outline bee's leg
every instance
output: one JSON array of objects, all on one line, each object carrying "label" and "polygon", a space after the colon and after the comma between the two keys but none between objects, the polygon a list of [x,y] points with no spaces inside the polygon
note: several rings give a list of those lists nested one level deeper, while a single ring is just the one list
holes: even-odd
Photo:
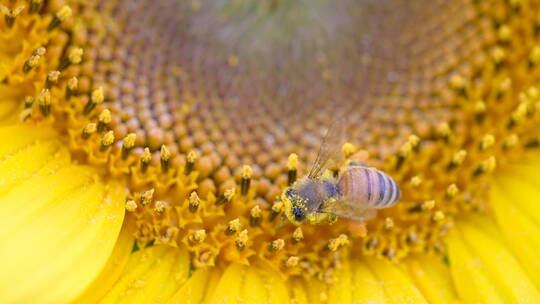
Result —
[{"label": "bee's leg", "polygon": [[333,223],[337,221],[337,216],[333,214],[327,213],[318,212],[314,212],[309,214],[306,219],[307,219],[308,223],[316,225],[319,224],[329,224]]}]

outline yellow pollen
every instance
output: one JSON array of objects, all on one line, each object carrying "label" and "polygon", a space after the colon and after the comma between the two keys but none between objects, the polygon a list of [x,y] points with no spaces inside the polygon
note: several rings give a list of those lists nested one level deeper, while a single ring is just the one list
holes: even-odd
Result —
[{"label": "yellow pollen", "polygon": [[540,60],[540,46],[535,46],[532,50],[530,55],[529,57],[529,61],[531,65],[533,65],[537,64]]},{"label": "yellow pollen", "polygon": [[68,55],[68,59],[71,64],[78,64],[82,61],[82,57],[83,53],[84,52],[82,48],[75,48],[71,50]]},{"label": "yellow pollen", "polygon": [[509,42],[511,38],[512,32],[512,31],[508,25],[504,24],[499,29],[497,33],[498,37],[501,42]]},{"label": "yellow pollen", "polygon": [[253,227],[258,225],[261,219],[262,211],[259,205],[255,205],[250,211],[250,225]]},{"label": "yellow pollen", "polygon": [[114,132],[112,131],[107,131],[103,136],[101,140],[101,144],[102,150],[109,147],[113,144],[115,139]]},{"label": "yellow pollen", "polygon": [[90,123],[86,125],[82,132],[82,137],[83,139],[87,139],[93,134],[97,131],[97,124],[93,123]]},{"label": "yellow pollen", "polygon": [[245,229],[239,233],[236,238],[235,243],[238,250],[243,250],[247,244],[249,238],[248,237],[248,231],[249,230]]},{"label": "yellow pollen", "polygon": [[293,153],[291,153],[288,158],[287,165],[287,169],[290,170],[296,170],[298,165],[298,158],[297,154]]},{"label": "yellow pollen", "polygon": [[233,234],[237,232],[242,229],[242,225],[239,218],[236,218],[236,219],[229,221],[228,225],[227,223],[227,228],[225,232],[227,234]]},{"label": "yellow pollen", "polygon": [[169,205],[164,201],[158,201],[155,203],[155,207],[154,209],[157,213],[162,214],[165,212],[166,208]]},{"label": "yellow pollen", "polygon": [[130,199],[127,199],[125,205],[126,210],[130,212],[134,212],[137,208],[137,204],[134,200]]},{"label": "yellow pollen", "polygon": [[446,196],[448,199],[452,199],[453,198],[457,195],[459,190],[456,184],[452,184],[448,186],[446,190]]},{"label": "yellow pollen", "polygon": [[342,149],[341,149],[345,156],[348,157],[355,153],[356,152],[356,148],[353,143],[347,142],[343,144]]},{"label": "yellow pollen", "polygon": [[196,192],[195,191],[191,193],[189,199],[189,210],[191,213],[195,213],[197,211],[200,204],[200,200]]},{"label": "yellow pollen", "polygon": [[278,251],[283,249],[285,245],[285,241],[282,239],[277,239],[273,241],[269,244],[269,249],[272,251]]},{"label": "yellow pollen", "polygon": [[494,145],[495,141],[495,137],[493,135],[489,134],[486,135],[485,134],[480,143],[480,149],[483,150],[489,148]]},{"label": "yellow pollen", "polygon": [[496,47],[492,50],[491,55],[493,59],[496,64],[500,64],[505,58],[505,54],[506,56],[504,49],[500,47]]},{"label": "yellow pollen", "polygon": [[394,227],[394,220],[393,222],[392,218],[387,217],[386,219],[385,217],[384,224],[384,229],[387,231],[389,231],[393,229]]},{"label": "yellow pollen", "polygon": [[433,216],[433,221],[437,223],[441,222],[445,217],[444,212],[440,211],[436,211]]},{"label": "yellow pollen", "polygon": [[242,178],[246,179],[250,179],[253,173],[253,169],[248,165],[244,165],[242,168],[242,173],[241,171]]},{"label": "yellow pollen", "polygon": [[144,206],[148,205],[152,202],[154,194],[155,189],[151,189],[142,193],[140,201],[142,206]]},{"label": "yellow pollen", "polygon": [[50,111],[51,103],[51,95],[49,89],[43,89],[38,95],[36,98],[37,103],[43,115],[45,116],[49,115]]},{"label": "yellow pollen", "polygon": [[128,150],[134,148],[136,140],[136,134],[134,133],[130,133],[126,135],[126,136],[123,140],[123,149]]},{"label": "yellow pollen", "polygon": [[67,87],[72,91],[75,91],[77,89],[78,85],[78,81],[77,77],[73,77],[69,79],[67,83]]},{"label": "yellow pollen", "polygon": [[72,12],[71,8],[68,6],[66,5],[62,7],[55,15],[58,19],[62,21],[66,19],[71,16]]},{"label": "yellow pollen", "polygon": [[194,243],[203,243],[206,238],[206,233],[205,229],[204,229],[195,230],[195,231],[189,235],[189,240]]},{"label": "yellow pollen", "polygon": [[418,176],[413,176],[410,181],[411,186],[415,188],[419,187],[422,183],[422,179]]},{"label": "yellow pollen", "polygon": [[294,242],[299,242],[303,240],[304,238],[303,232],[301,228],[299,227],[297,227],[294,231],[292,235],[292,238]]},{"label": "yellow pollen", "polygon": [[285,267],[290,268],[295,267],[297,266],[299,262],[299,258],[296,256],[290,256],[284,263]]},{"label": "yellow pollen", "polygon": [[511,135],[507,137],[504,141],[503,146],[506,149],[510,149],[516,146],[519,141],[519,139],[517,135],[515,134],[511,134]]},{"label": "yellow pollen", "polygon": [[59,79],[60,73],[59,71],[52,71],[47,74],[47,78],[46,83],[47,88],[49,88],[56,84],[57,83]]},{"label": "yellow pollen", "polygon": [[340,247],[345,246],[349,244],[349,240],[347,236],[344,234],[342,234],[337,237],[338,238],[332,239],[331,239],[328,245],[328,248],[332,251],[337,251]]},{"label": "yellow pollen", "polygon": [[421,209],[422,207],[422,210],[427,211],[433,209],[435,205],[435,201],[433,200],[429,200],[422,203]]}]

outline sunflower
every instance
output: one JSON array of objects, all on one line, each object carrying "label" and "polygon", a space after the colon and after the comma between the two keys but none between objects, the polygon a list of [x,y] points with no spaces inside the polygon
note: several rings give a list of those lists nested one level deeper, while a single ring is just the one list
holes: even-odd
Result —
[{"label": "sunflower", "polygon": [[[540,303],[540,181],[536,174],[540,164],[540,83],[540,3],[536,1],[395,1],[310,0],[151,1],[3,0],[0,5],[0,136],[0,266],[0,301],[6,303],[391,303]],[[389,174],[403,191],[401,201],[362,224],[342,218],[330,224],[296,226],[285,220],[281,191],[306,173],[313,162],[327,128],[346,116],[346,141],[340,148],[343,162],[360,160]]]}]

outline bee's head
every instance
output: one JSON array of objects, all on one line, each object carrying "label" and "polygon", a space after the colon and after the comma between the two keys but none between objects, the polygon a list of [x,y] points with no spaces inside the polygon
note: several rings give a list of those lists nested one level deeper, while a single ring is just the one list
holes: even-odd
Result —
[{"label": "bee's head", "polygon": [[307,210],[305,206],[305,200],[298,192],[294,187],[289,187],[283,191],[282,196],[281,194],[281,199],[284,204],[286,217],[293,223],[297,225],[305,221],[306,217]]}]

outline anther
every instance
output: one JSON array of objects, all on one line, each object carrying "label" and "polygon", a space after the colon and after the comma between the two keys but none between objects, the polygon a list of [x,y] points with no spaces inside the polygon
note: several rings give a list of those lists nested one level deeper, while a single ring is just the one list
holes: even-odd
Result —
[{"label": "anther", "polygon": [[85,106],[83,112],[84,115],[87,115],[92,112],[93,109],[98,105],[99,105],[103,103],[104,99],[103,89],[100,87],[92,91],[90,99]]},{"label": "anther", "polygon": [[479,100],[481,101],[477,101],[474,106],[475,117],[477,121],[477,122],[481,122],[484,120],[486,112],[486,106],[484,102],[485,101]]},{"label": "anther", "polygon": [[452,159],[448,165],[447,168],[448,171],[452,170],[456,168],[462,164],[467,154],[468,153],[464,150],[460,150],[453,155]]},{"label": "anther", "polygon": [[192,233],[188,237],[191,242],[194,243],[203,243],[206,237],[206,233],[205,229],[199,229],[197,230],[196,230]]},{"label": "anther", "polygon": [[284,207],[283,201],[276,199],[273,204],[271,210],[270,217],[269,215],[269,220],[272,221],[283,211]]},{"label": "anther", "polygon": [[42,5],[43,1],[44,0],[30,0],[29,13],[35,13],[39,11]]},{"label": "anther", "polygon": [[166,174],[168,172],[170,165],[171,152],[169,150],[166,146],[167,145],[162,145],[160,151],[160,161],[162,172]]},{"label": "anther", "polygon": [[491,52],[491,56],[495,65],[495,68],[498,69],[503,61],[505,60],[506,54],[503,48],[499,47],[495,47]]},{"label": "anther", "polygon": [[450,79],[450,87],[456,91],[461,95],[464,97],[467,97],[467,93],[466,89],[467,83],[466,79],[463,76],[459,75],[453,75]]},{"label": "anther", "polygon": [[[520,103],[517,108],[517,109],[512,112],[511,117],[507,125],[508,128],[510,129],[524,121],[527,115],[528,109],[528,100],[527,100],[520,102]],[[528,98],[523,98],[526,99]]]},{"label": "anther", "polygon": [[37,55],[32,55],[31,57],[24,62],[23,68],[23,72],[26,73],[27,73],[38,65],[41,56]]},{"label": "anther", "polygon": [[107,129],[107,125],[112,121],[112,118],[110,110],[106,109],[105,109],[99,114],[98,119],[97,131],[101,133]]},{"label": "anther", "polygon": [[150,163],[151,159],[151,155],[150,151],[148,147],[145,147],[141,156],[140,163],[141,172],[144,173],[146,172]]},{"label": "anther", "polygon": [[535,46],[532,50],[528,60],[528,67],[531,68],[538,64],[538,63],[540,60],[540,46]]},{"label": "anther", "polygon": [[68,100],[74,95],[76,94],[76,91],[78,87],[78,81],[77,77],[73,77],[68,80],[65,91],[65,98]]},{"label": "anther", "polygon": [[190,151],[187,155],[187,161],[184,170],[184,175],[189,175],[192,171],[194,167],[195,162],[197,158],[197,153],[194,151]]},{"label": "anther", "polygon": [[347,236],[344,234],[342,234],[337,237],[338,238],[331,239],[328,245],[328,249],[330,249],[330,251],[336,251],[341,247],[349,244],[349,240]]},{"label": "anther", "polygon": [[151,203],[153,199],[154,194],[154,190],[153,188],[151,189],[146,191],[142,193],[140,198],[140,202],[142,206],[145,206]]},{"label": "anther", "polygon": [[58,82],[60,76],[60,72],[58,71],[51,71],[47,74],[46,83],[46,88],[49,89],[53,86]]},{"label": "anther", "polygon": [[444,212],[442,211],[436,211],[433,215],[432,217],[432,221],[436,223],[439,223],[444,220],[445,216]]},{"label": "anther", "polygon": [[511,89],[512,83],[511,79],[506,77],[496,89],[496,99],[499,100]]},{"label": "anther", "polygon": [[200,204],[200,200],[196,192],[194,190],[190,195],[188,205],[189,203],[188,207],[190,212],[193,213],[197,212],[198,209]]},{"label": "anther", "polygon": [[235,241],[236,246],[239,251],[242,251],[245,247],[247,245],[248,237],[248,233],[247,229],[245,229],[238,234]]},{"label": "anther", "polygon": [[51,106],[51,98],[50,91],[47,89],[43,89],[38,95],[36,98],[36,101],[38,105],[40,110],[44,116],[48,116],[50,114]]},{"label": "anther", "polygon": [[165,211],[167,206],[168,206],[167,202],[163,201],[157,201],[155,204],[154,211],[158,214],[163,214]]},{"label": "anther", "polygon": [[260,222],[262,213],[262,211],[259,205],[255,205],[250,211],[250,226],[255,227],[253,226],[257,226]]},{"label": "anther", "polygon": [[297,227],[293,233],[292,235],[292,239],[294,243],[296,243],[301,242],[304,238],[303,232],[301,228],[302,227]]},{"label": "anther", "polygon": [[450,200],[451,199],[452,199],[458,194],[459,190],[456,184],[452,184],[447,187],[445,195],[446,199]]},{"label": "anther", "polygon": [[34,97],[30,96],[25,96],[24,101],[24,108],[27,109],[31,108],[33,105],[34,101]]},{"label": "anther", "polygon": [[345,157],[349,157],[355,153],[356,151],[356,147],[352,144],[353,143],[347,142],[342,145],[342,149],[341,149]]},{"label": "anther", "polygon": [[474,177],[475,176],[485,173],[489,173],[493,171],[495,169],[496,165],[496,160],[494,156],[492,156],[482,162],[473,173]]},{"label": "anther", "polygon": [[418,176],[414,176],[410,179],[410,183],[413,188],[418,188],[422,183],[422,179]]},{"label": "anther", "polygon": [[299,258],[296,256],[291,256],[286,260],[284,261],[284,265],[285,267],[290,268],[297,266],[299,262]]},{"label": "anther", "polygon": [[241,176],[241,195],[245,196],[248,192],[250,186],[252,174],[253,174],[253,171],[251,167],[247,165],[244,165],[242,169]]},{"label": "anther", "polygon": [[130,199],[126,199],[125,205],[125,209],[130,212],[134,212],[137,208],[137,204],[134,200]]},{"label": "anther", "polygon": [[105,133],[102,138],[101,141],[100,151],[103,152],[107,150],[114,142],[115,138],[114,133],[112,130]]},{"label": "anther", "polygon": [[215,203],[216,206],[222,205],[226,203],[229,203],[233,198],[235,194],[236,190],[235,188],[231,188],[224,191],[224,192],[220,197]]},{"label": "anther", "polygon": [[50,31],[57,27],[63,21],[69,17],[72,13],[72,11],[70,7],[66,5],[64,5],[60,10],[55,13],[47,29]]},{"label": "anther", "polygon": [[389,217],[386,217],[384,221],[384,225],[383,227],[385,231],[391,231],[394,227],[395,225],[393,219]]},{"label": "anther", "polygon": [[25,7],[21,5],[11,10],[5,6],[1,5],[0,6],[0,12],[4,13],[5,22],[8,28],[12,27],[16,18],[22,11]]},{"label": "anther", "polygon": [[84,139],[88,139],[91,135],[95,133],[97,129],[97,125],[94,123],[90,123],[86,125],[82,132],[82,133],[81,137]]},{"label": "anther", "polygon": [[510,41],[512,33],[512,31],[510,27],[507,25],[505,24],[500,26],[498,31],[497,34],[499,40],[504,43],[508,43]]},{"label": "anther", "polygon": [[516,134],[512,134],[506,138],[503,143],[503,148],[504,150],[508,150],[514,148],[517,144],[519,141],[519,139],[517,135]]},{"label": "anther", "polygon": [[62,59],[57,70],[62,71],[64,70],[71,65],[75,65],[81,63],[82,59],[82,56],[84,52],[82,48],[74,48],[69,51],[68,56]]},{"label": "anther", "polygon": [[135,145],[136,139],[136,134],[134,133],[130,133],[124,137],[122,147],[122,159],[125,160],[126,160],[130,153],[133,149]]},{"label": "anther", "polygon": [[438,136],[446,141],[448,141],[449,138],[451,134],[451,130],[449,125],[447,122],[443,122],[436,127],[436,132]]},{"label": "anther", "polygon": [[283,249],[285,245],[285,241],[282,239],[277,239],[271,242],[270,242],[269,246],[269,250],[272,251],[278,251]]},{"label": "anther", "polygon": [[435,205],[435,201],[433,200],[429,200],[422,203],[421,207],[422,211],[426,211],[431,210],[433,209]]},{"label": "anther", "polygon": [[489,148],[494,145],[495,141],[495,137],[494,136],[490,134],[487,134],[483,136],[479,145],[480,150],[485,150]]},{"label": "anther", "polygon": [[231,235],[237,232],[241,229],[242,229],[242,225],[239,218],[237,218],[228,222],[225,232],[226,235]]},{"label": "anther", "polygon": [[297,176],[298,156],[294,153],[293,153],[289,155],[287,164],[288,174],[288,186],[291,186],[296,180]]}]

